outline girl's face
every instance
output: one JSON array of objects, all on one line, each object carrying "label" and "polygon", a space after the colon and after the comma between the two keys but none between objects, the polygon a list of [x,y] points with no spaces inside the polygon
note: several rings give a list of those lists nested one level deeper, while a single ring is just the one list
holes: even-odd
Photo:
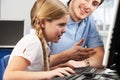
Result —
[{"label": "girl's face", "polygon": [[70,5],[69,3],[69,8],[72,13],[71,15],[72,15],[73,20],[77,21],[82,20],[87,17],[95,10],[96,10],[96,8],[100,5],[101,1],[102,0],[71,0]]},{"label": "girl's face", "polygon": [[55,42],[59,42],[58,41],[66,30],[65,31],[65,27],[68,21],[69,15],[66,15],[62,17],[62,18],[49,21],[45,20],[44,23],[43,27],[44,25],[44,32],[43,30],[45,38],[47,42],[51,41],[57,43]]}]

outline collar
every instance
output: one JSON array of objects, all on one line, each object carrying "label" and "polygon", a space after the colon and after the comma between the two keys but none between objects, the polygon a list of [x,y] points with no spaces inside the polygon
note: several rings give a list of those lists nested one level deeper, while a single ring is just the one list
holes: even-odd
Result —
[{"label": "collar", "polygon": [[82,21],[76,21],[78,22],[73,21],[71,17],[69,17],[69,20],[67,24],[69,25],[70,23],[70,25],[73,24],[78,24]]}]

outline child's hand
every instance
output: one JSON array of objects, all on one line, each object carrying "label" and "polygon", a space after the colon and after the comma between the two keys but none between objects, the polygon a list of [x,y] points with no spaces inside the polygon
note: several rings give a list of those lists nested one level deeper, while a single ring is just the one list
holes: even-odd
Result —
[{"label": "child's hand", "polygon": [[75,74],[75,72],[72,68],[68,67],[63,67],[65,68],[58,68],[54,70],[49,71],[49,74],[50,78],[56,77],[60,77],[69,76],[72,74]]}]

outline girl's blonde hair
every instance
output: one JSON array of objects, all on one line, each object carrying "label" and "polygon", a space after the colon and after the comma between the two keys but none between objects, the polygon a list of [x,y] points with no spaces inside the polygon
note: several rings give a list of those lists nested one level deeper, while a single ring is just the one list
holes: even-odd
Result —
[{"label": "girl's blonde hair", "polygon": [[48,70],[47,65],[48,67],[47,61],[47,57],[49,57],[45,55],[47,55],[46,52],[45,46],[46,40],[45,41],[43,31],[40,24],[42,20],[46,19],[47,20],[59,19],[60,18],[64,16],[65,15],[69,14],[68,8],[61,2],[58,0],[37,0],[34,4],[31,10],[31,22],[32,28],[36,29],[37,33],[38,36],[42,44],[43,49],[43,53],[44,57],[43,55],[44,59],[44,70]]}]

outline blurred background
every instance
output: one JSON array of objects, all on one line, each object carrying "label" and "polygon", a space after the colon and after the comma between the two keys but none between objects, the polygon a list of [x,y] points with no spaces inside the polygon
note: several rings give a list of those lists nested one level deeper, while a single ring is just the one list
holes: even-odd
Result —
[{"label": "blurred background", "polygon": [[[24,22],[24,34],[25,36],[28,32],[29,34],[29,29],[31,28],[30,21],[30,10],[35,0],[0,0],[0,20],[23,20]],[[99,32],[104,43],[105,44],[106,44],[106,40],[107,38],[108,32],[110,25],[112,15],[113,11],[112,13],[114,2],[116,0],[105,0],[103,4],[93,13],[97,28]],[[65,5],[68,0],[59,0],[62,1]]]}]

